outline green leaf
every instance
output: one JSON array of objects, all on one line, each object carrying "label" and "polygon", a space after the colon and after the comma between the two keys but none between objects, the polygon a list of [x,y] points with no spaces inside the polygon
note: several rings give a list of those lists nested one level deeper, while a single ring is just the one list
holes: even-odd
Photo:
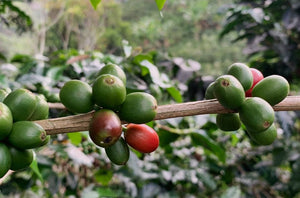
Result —
[{"label": "green leaf", "polygon": [[238,186],[234,186],[229,188],[221,195],[221,198],[237,198],[241,197],[241,191],[239,187]]},{"label": "green leaf", "polygon": [[258,23],[262,23],[265,17],[265,14],[262,8],[256,8],[249,10],[249,15]]},{"label": "green leaf", "polygon": [[132,52],[132,46],[130,46],[128,41],[126,40],[124,40],[122,41],[124,53],[126,58],[130,57],[130,56]]},{"label": "green leaf", "polygon": [[207,173],[203,172],[198,174],[199,179],[203,182],[205,186],[209,188],[211,190],[215,190],[217,187],[217,185],[214,178],[212,177],[213,176]]},{"label": "green leaf", "polygon": [[99,197],[103,197],[118,198],[120,197],[125,198],[129,197],[129,195],[128,195],[124,193],[123,193],[121,189],[114,189],[110,187],[100,187],[96,189],[98,193]]},{"label": "green leaf", "polygon": [[159,10],[162,10],[166,1],[167,0],[155,0],[156,2],[156,4]]},{"label": "green leaf", "polygon": [[181,103],[183,100],[180,92],[177,88],[173,87],[170,87],[166,89],[170,95],[174,98],[176,102]]},{"label": "green leaf", "polygon": [[162,75],[158,69],[156,65],[153,64],[147,60],[144,60],[139,63],[141,66],[142,67],[146,68],[149,72],[151,78],[153,82],[154,83],[159,85],[160,87],[165,88],[169,88],[170,86],[171,85],[167,82],[166,81],[170,80],[165,78],[167,78],[167,76],[166,75]]},{"label": "green leaf", "polygon": [[6,75],[2,74],[0,74],[0,81],[1,87],[8,87],[9,86],[9,82]]},{"label": "green leaf", "polygon": [[171,132],[161,129],[159,129],[158,133],[160,142],[159,143],[161,147],[163,147],[167,146],[171,143],[175,141],[179,136],[180,135],[173,133],[169,133]]},{"label": "green leaf", "polygon": [[35,61],[31,56],[22,54],[17,54],[13,56],[10,61],[12,63],[19,63],[23,64],[35,62]]},{"label": "green leaf", "polygon": [[220,40],[221,39],[227,34],[230,32],[234,31],[237,26],[243,23],[245,16],[243,15],[242,14],[240,10],[236,11],[234,11],[233,14],[228,17],[227,16],[227,20],[223,28],[223,29],[219,35]]},{"label": "green leaf", "polygon": [[91,3],[95,10],[96,10],[98,5],[101,1],[102,0],[90,0]]},{"label": "green leaf", "polygon": [[77,132],[78,133],[74,132],[76,133],[70,133],[66,134],[68,135],[68,137],[73,145],[77,146],[81,143],[82,139],[82,134]]},{"label": "green leaf", "polygon": [[17,31],[22,32],[31,29],[33,23],[31,17],[28,15],[23,11],[13,4],[13,1],[11,1],[5,0],[7,1],[2,1],[3,11],[1,8],[1,12],[3,12],[7,9],[6,8],[11,12],[15,12],[17,16],[16,16],[15,20],[11,20],[12,22],[17,24]]},{"label": "green leaf", "polygon": [[104,197],[117,197],[116,193],[114,192],[115,191],[109,188],[99,188],[97,189],[99,196]]},{"label": "green leaf", "polygon": [[38,167],[38,164],[36,158],[35,158],[31,164],[30,167],[32,170],[36,175],[39,179],[39,180],[43,182],[44,181],[42,176]]},{"label": "green leaf", "polygon": [[138,65],[140,65],[140,62],[144,61],[142,60],[147,60],[151,63],[153,64],[153,57],[149,54],[138,54],[140,55],[136,55],[133,60],[133,64],[134,63]]},{"label": "green leaf", "polygon": [[272,150],[273,161],[273,165],[277,167],[281,165],[282,163],[286,162],[288,158],[291,154],[292,150],[287,149],[283,147],[277,147]]},{"label": "green leaf", "polygon": [[46,76],[56,81],[60,79],[63,75],[63,73],[66,68],[66,66],[56,66],[52,67],[47,71]]},{"label": "green leaf", "polygon": [[226,154],[225,150],[206,134],[205,131],[201,130],[197,130],[196,132],[192,133],[191,134],[192,142],[194,146],[198,146],[200,145],[212,152],[222,163],[225,163],[226,159]]},{"label": "green leaf", "polygon": [[235,147],[239,141],[239,138],[235,135],[237,134],[232,133],[234,134],[231,134],[231,146]]},{"label": "green leaf", "polygon": [[112,178],[113,176],[113,172],[110,170],[105,170],[102,169],[98,170],[94,176],[95,180],[101,184],[102,185],[107,186]]},{"label": "green leaf", "polygon": [[5,58],[4,54],[0,53],[0,60],[7,61],[6,56]]},{"label": "green leaf", "polygon": [[91,185],[86,187],[82,190],[81,195],[81,197],[84,198],[99,198],[99,195],[97,191],[95,190],[94,189],[94,185]]}]

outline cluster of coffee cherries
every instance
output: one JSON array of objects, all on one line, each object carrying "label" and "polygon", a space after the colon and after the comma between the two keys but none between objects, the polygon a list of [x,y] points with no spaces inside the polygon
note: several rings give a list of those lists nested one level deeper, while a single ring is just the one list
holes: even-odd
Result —
[{"label": "cluster of coffee cherries", "polygon": [[274,122],[275,114],[272,106],[276,105],[286,98],[289,93],[289,83],[285,78],[279,75],[272,75],[264,77],[260,71],[254,68],[250,68],[246,65],[242,63],[233,63],[228,69],[227,74],[220,76],[207,87],[205,98],[208,99],[217,99],[222,106],[233,111],[233,113],[218,114],[216,118],[216,123],[219,128],[224,131],[233,131],[238,130],[243,123],[250,138],[252,140],[259,145],[268,145],[273,143],[277,136],[277,129]]},{"label": "cluster of coffee cherries", "polygon": [[34,159],[33,149],[43,146],[48,143],[50,136],[46,134],[46,131],[38,124],[32,121],[39,120],[48,118],[49,108],[48,104],[43,96],[34,94],[26,89],[20,88],[13,91],[9,89],[1,89],[0,92],[0,161],[0,178],[4,176],[9,170],[18,171],[28,168]]},{"label": "cluster of coffee cherries", "polygon": [[102,67],[98,73],[96,78],[91,85],[81,80],[71,80],[65,83],[61,89],[59,94],[62,104],[70,111],[74,113],[85,113],[95,111],[90,122],[89,131],[89,136],[96,145],[104,148],[108,157],[115,165],[125,165],[129,158],[129,149],[128,145],[134,149],[143,153],[150,153],[157,149],[159,142],[158,136],[154,129],[145,124],[155,119],[157,108],[157,101],[152,95],[144,92],[137,92],[127,93],[126,84],[126,75],[123,69],[118,65],[109,63]]}]

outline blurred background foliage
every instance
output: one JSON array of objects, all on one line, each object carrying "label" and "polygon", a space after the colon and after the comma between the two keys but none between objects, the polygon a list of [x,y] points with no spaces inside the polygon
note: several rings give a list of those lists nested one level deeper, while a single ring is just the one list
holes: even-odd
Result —
[{"label": "blurred background foliage", "polygon": [[261,70],[267,75],[274,74],[280,74],[291,80],[294,78],[299,78],[300,60],[299,56],[300,52],[299,44],[300,40],[300,5],[299,1],[292,0],[288,1],[260,1],[262,0],[252,1],[242,0],[237,6],[233,6],[228,9],[228,16],[223,30],[220,35],[222,37],[232,31],[238,32],[238,35],[234,41],[247,40],[247,47],[243,50],[249,57],[250,65],[255,66]]},{"label": "blurred background foliage", "polygon": [[[299,65],[299,9],[300,5],[297,0],[258,0],[254,1],[182,0],[167,0],[163,10],[159,12],[154,1],[138,0],[103,0],[95,11],[88,1],[72,0],[61,1],[55,0],[7,1],[0,1],[0,86],[13,89],[23,87],[44,95],[49,102],[59,102],[58,93],[63,84],[70,79],[78,79],[92,83],[97,71],[107,63],[112,62],[122,66],[128,78],[127,92],[140,91],[151,93],[157,98],[159,105],[198,100],[202,100],[206,87],[215,77],[224,73],[229,65],[235,62],[244,62],[263,71],[265,75],[278,73],[288,78],[292,88],[291,95],[299,94],[299,86],[297,81]],[[10,175],[0,187],[0,197],[168,197],[176,198],[211,197],[231,198],[246,197],[300,197],[300,129],[299,112],[276,112],[276,123],[278,127],[278,139],[270,146],[258,147],[248,139],[243,128],[233,132],[220,132],[215,123],[215,115],[202,115],[162,120],[149,123],[160,135],[160,148],[151,154],[142,154],[132,150],[128,164],[122,167],[111,164],[102,148],[98,148],[89,140],[87,132],[54,135],[47,146],[36,150],[36,158],[30,169]],[[49,118],[71,115],[65,110],[51,109]]]}]

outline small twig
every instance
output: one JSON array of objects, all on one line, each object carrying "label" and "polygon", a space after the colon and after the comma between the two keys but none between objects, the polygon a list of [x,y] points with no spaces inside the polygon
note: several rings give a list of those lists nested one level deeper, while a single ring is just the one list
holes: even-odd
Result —
[{"label": "small twig", "polygon": [[[157,113],[155,120],[160,120],[170,118],[190,116],[204,114],[208,114],[229,113],[234,111],[226,109],[215,99],[210,100],[204,100],[200,101],[175,104],[166,105],[158,106]],[[50,135],[64,133],[84,131],[88,130],[89,124],[94,112],[90,112],[86,114],[81,114],[77,115],[51,119],[36,121],[35,122],[41,125],[46,131]],[[275,111],[295,111],[300,110],[300,96],[289,96],[278,104],[273,107]]]},{"label": "small twig", "polygon": [[89,55],[83,54],[85,55],[80,55],[73,57],[68,60],[67,60],[66,64],[72,64],[79,61],[86,59],[87,59],[91,56]]},{"label": "small twig", "polygon": [[61,103],[48,103],[49,108],[52,109],[66,109],[66,107]]},{"label": "small twig", "polygon": [[196,130],[195,128],[181,129],[175,128],[171,128],[171,127],[159,124],[156,125],[157,128],[162,129],[168,131],[172,133],[178,134],[180,135],[189,134],[195,131]]},{"label": "small twig", "polygon": [[1,178],[0,179],[0,185],[4,182],[6,178],[10,176],[14,171],[10,170]]}]

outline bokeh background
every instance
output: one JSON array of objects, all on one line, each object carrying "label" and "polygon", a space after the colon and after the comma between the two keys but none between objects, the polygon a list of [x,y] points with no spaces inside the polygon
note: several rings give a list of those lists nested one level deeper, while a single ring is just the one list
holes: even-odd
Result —
[{"label": "bokeh background", "polygon": [[[91,83],[99,69],[110,62],[120,65],[126,73],[128,79],[127,92],[141,91],[151,93],[157,100],[159,105],[202,100],[207,86],[217,77],[223,74],[232,63],[241,62],[262,71],[265,76],[276,74],[284,76],[291,85],[290,95],[299,95],[300,41],[300,2],[296,0],[167,0],[162,10],[158,9],[155,1],[141,0],[103,0],[95,10],[88,0],[26,0],[1,0],[0,5],[0,87],[13,89],[24,87],[38,94],[43,94],[51,104],[59,101],[58,93],[63,84],[72,78]],[[252,197],[300,197],[300,131],[299,111],[276,112],[276,124],[278,128],[278,138],[271,146],[257,146],[250,141],[243,128],[233,132],[224,132],[218,129],[215,122],[215,115],[202,115],[162,120],[149,123],[157,132],[160,138],[160,148],[151,154],[144,154],[131,150],[129,162],[124,166],[116,166],[109,161],[103,149],[95,146],[90,140],[86,131],[66,134],[52,135],[50,143],[46,146],[35,150],[35,160],[29,169],[9,175],[0,186],[0,197],[84,197],[89,198],[104,197],[183,198],[214,197],[229,198]],[[71,115],[68,111],[60,109],[51,109],[49,118],[53,118]]]}]

